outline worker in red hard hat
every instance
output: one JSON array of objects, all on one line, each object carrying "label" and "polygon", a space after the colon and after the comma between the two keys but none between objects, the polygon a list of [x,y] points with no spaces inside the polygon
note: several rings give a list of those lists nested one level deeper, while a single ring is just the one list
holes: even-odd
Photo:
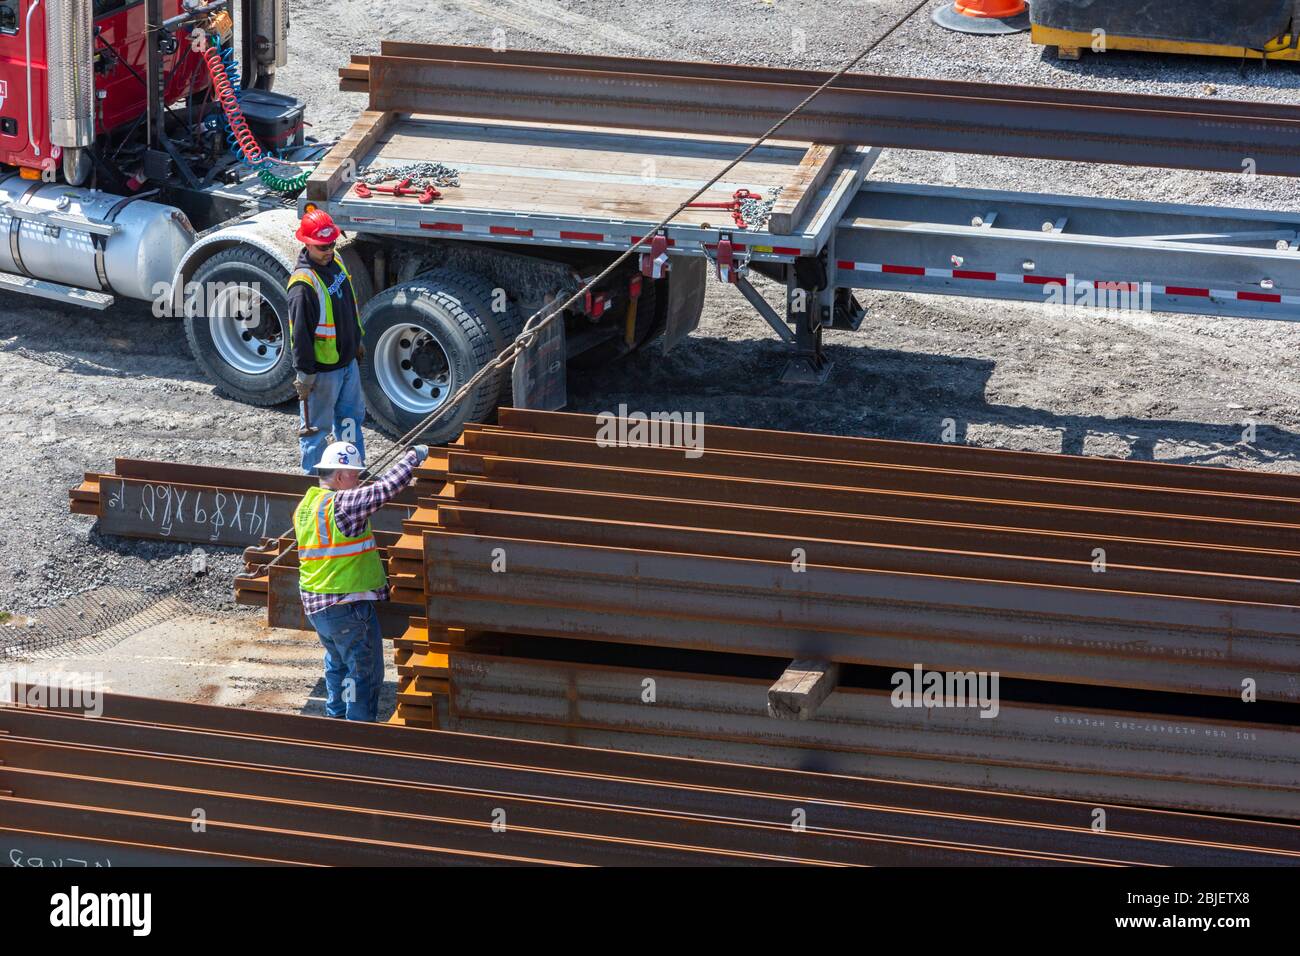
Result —
[{"label": "worker in red hard hat", "polygon": [[326,211],[312,208],[302,218],[295,236],[305,246],[287,283],[290,339],[295,371],[294,387],[300,401],[301,423],[299,434],[302,470],[311,475],[326,446],[333,440],[351,443],[364,455],[363,425],[365,408],[358,363],[365,355],[360,315],[352,279],[335,247],[343,234]]}]

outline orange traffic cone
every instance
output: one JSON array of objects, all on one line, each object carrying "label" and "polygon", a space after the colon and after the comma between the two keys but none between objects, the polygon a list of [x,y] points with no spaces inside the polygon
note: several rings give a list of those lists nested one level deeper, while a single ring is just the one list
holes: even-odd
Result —
[{"label": "orange traffic cone", "polygon": [[946,4],[935,9],[932,18],[939,26],[958,32],[977,34],[1004,34],[1020,32],[1028,29],[1027,3],[1023,0],[955,0],[950,4]]}]

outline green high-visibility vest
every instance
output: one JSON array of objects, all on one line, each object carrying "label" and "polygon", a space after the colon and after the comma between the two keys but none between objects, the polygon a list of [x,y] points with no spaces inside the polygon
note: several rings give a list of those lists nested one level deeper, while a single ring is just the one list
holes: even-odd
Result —
[{"label": "green high-visibility vest", "polygon": [[[337,332],[331,297],[323,281],[313,268],[304,268],[293,271],[288,280],[286,288],[291,288],[296,283],[306,283],[315,289],[319,302],[319,317],[314,336],[314,351],[316,362],[323,364],[337,364],[339,360],[337,341]],[[355,306],[356,297],[350,274],[336,251],[334,259],[346,281]],[[293,328],[290,322],[290,347],[293,348]],[[357,314],[359,329],[361,326],[359,308]]]},{"label": "green high-visibility vest", "polygon": [[388,582],[369,520],[359,536],[349,537],[343,534],[334,521],[334,491],[318,486],[310,489],[296,508],[294,518],[300,566],[300,589],[308,592],[324,594],[346,594],[370,591],[384,586]]}]

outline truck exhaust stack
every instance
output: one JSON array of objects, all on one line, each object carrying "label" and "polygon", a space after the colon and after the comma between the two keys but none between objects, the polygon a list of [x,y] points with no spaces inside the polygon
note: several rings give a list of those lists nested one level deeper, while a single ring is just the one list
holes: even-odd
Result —
[{"label": "truck exhaust stack", "polygon": [[62,150],[62,164],[65,177],[71,185],[82,185],[89,175],[91,164],[87,148],[93,144],[95,136],[95,120],[93,0],[46,0],[49,117],[51,142]]}]

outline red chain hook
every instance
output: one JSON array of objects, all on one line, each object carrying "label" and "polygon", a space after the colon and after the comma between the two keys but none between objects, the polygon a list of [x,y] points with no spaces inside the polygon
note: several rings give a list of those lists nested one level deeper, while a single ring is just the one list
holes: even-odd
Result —
[{"label": "red chain hook", "polygon": [[762,195],[745,188],[735,190],[732,200],[725,202],[720,201],[714,202],[691,202],[687,208],[722,209],[731,211],[734,221],[739,228],[747,228],[742,211],[742,202],[750,200],[762,200]]},{"label": "red chain hook", "polygon": [[397,198],[401,198],[415,196],[420,204],[428,204],[442,197],[442,193],[431,185],[425,186],[421,192],[412,187],[412,181],[411,177],[405,177],[392,187],[373,186],[363,182],[356,183],[355,192],[359,198],[371,198],[374,193],[390,194]]}]

